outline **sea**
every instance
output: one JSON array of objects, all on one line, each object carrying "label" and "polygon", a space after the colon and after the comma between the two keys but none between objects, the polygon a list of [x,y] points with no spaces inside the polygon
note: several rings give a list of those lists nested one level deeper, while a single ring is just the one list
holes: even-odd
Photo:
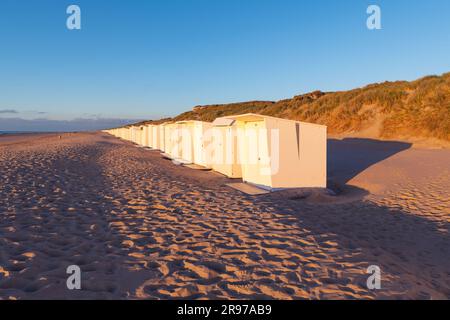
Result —
[{"label": "sea", "polygon": [[38,131],[40,132],[34,131],[0,131],[0,135],[4,135],[19,134],[35,134],[40,133],[38,134],[52,133],[50,132],[44,132]]}]

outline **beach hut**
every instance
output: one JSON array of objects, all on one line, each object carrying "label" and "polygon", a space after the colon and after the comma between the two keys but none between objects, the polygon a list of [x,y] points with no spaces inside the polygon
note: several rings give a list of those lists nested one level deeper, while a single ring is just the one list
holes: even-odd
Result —
[{"label": "beach hut", "polygon": [[152,133],[151,134],[151,147],[156,150],[160,150],[160,138],[159,133],[160,135],[160,129],[158,125],[152,125],[151,128]]},{"label": "beach hut", "polygon": [[180,125],[176,123],[167,123],[164,127],[164,151],[166,155],[172,159],[181,159],[181,145],[180,147],[181,134]]},{"label": "beach hut", "polygon": [[144,140],[143,142],[145,147],[147,147],[151,148],[152,146],[153,138],[152,140],[153,132],[153,125],[149,124],[146,124],[144,128]]},{"label": "beach hut", "polygon": [[131,129],[131,141],[136,144],[139,145],[141,145],[142,137],[143,136],[142,132],[143,130],[141,126],[132,126]]},{"label": "beach hut", "polygon": [[163,137],[164,143],[164,152],[165,154],[169,154],[170,153],[169,150],[171,150],[171,134],[172,128],[171,123],[165,123],[164,126],[164,133]]},{"label": "beach hut", "polygon": [[143,146],[144,134],[143,129],[144,131],[144,127],[142,126],[137,126],[136,137],[136,144],[140,145],[138,146]]},{"label": "beach hut", "polygon": [[246,182],[271,190],[288,188],[315,187],[325,188],[327,178],[326,173],[327,151],[327,126],[253,114],[236,115],[225,118],[233,120],[239,131],[239,141],[238,145],[240,160],[242,167],[242,179]]},{"label": "beach hut", "polygon": [[133,138],[134,133],[133,130],[135,130],[131,127],[126,128],[128,129],[127,132],[128,130],[127,134],[128,138],[127,140],[131,142],[133,142],[134,136]]},{"label": "beach hut", "polygon": [[131,126],[130,129],[130,141],[134,143],[136,143],[137,135],[137,128],[135,126]]},{"label": "beach hut", "polygon": [[212,169],[231,178],[241,178],[242,174],[241,163],[240,165],[238,143],[239,139],[238,134],[238,128],[234,119],[218,118],[212,122],[212,156],[211,154]]},{"label": "beach hut", "polygon": [[193,163],[205,167],[211,167],[211,154],[210,145],[212,138],[212,123],[200,121],[189,120],[187,121],[182,121],[178,122],[180,133],[180,144],[181,152],[180,150],[181,159],[187,163]]},{"label": "beach hut", "polygon": [[131,128],[131,142],[136,143],[137,139],[137,127],[133,126]]},{"label": "beach hut", "polygon": [[130,129],[126,127],[122,128],[120,128],[119,131],[119,136],[121,139],[129,141],[130,139]]},{"label": "beach hut", "polygon": [[165,127],[166,123],[163,123],[158,125],[159,137],[159,150],[162,150],[160,151],[165,152]]},{"label": "beach hut", "polygon": [[149,147],[149,129],[148,125],[143,125],[145,126],[141,126],[142,134],[141,141],[141,145],[145,147]]}]

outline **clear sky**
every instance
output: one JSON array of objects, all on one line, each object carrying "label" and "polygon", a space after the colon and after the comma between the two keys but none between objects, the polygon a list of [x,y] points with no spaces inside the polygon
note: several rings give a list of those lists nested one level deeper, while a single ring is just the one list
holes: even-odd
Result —
[{"label": "clear sky", "polygon": [[[0,0],[0,118],[25,119],[55,120],[90,119],[147,119],[178,114],[200,104],[223,103],[251,100],[278,100],[314,90],[331,91],[349,89],[384,80],[410,80],[430,74],[439,74],[450,71],[450,0],[344,0],[126,0],[27,0]],[[382,30],[368,30],[366,8],[371,4],[380,5],[382,14]],[[81,30],[67,30],[67,6],[75,4],[81,8]]]}]

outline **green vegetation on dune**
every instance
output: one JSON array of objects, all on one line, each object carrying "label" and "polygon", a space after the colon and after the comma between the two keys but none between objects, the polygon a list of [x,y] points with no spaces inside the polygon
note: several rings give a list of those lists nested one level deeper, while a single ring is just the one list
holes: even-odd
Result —
[{"label": "green vegetation on dune", "polygon": [[441,76],[428,76],[412,82],[401,81],[372,84],[365,87],[348,91],[323,93],[318,91],[275,102],[267,101],[256,101],[218,105],[202,106],[195,107],[192,111],[183,113],[171,119],[164,119],[164,121],[196,120],[211,121],[218,117],[247,113],[256,113],[278,117],[327,125],[330,134],[359,134],[374,138],[406,139],[411,138],[435,138],[450,141],[450,72]]}]

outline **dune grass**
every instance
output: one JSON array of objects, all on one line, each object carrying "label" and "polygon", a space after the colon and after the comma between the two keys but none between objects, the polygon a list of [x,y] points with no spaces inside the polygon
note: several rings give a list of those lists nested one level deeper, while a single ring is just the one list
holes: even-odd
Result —
[{"label": "dune grass", "polygon": [[369,85],[365,87],[347,91],[326,93],[318,91],[275,102],[269,101],[254,101],[219,105],[197,106],[193,110],[181,114],[171,119],[164,119],[156,122],[188,120],[212,121],[218,117],[247,113],[255,113],[296,120],[324,124],[328,126],[329,133],[336,134],[357,133],[375,126],[373,135],[380,138],[434,138],[450,141],[450,72],[439,76],[428,76],[411,82],[403,81],[378,83]]}]

